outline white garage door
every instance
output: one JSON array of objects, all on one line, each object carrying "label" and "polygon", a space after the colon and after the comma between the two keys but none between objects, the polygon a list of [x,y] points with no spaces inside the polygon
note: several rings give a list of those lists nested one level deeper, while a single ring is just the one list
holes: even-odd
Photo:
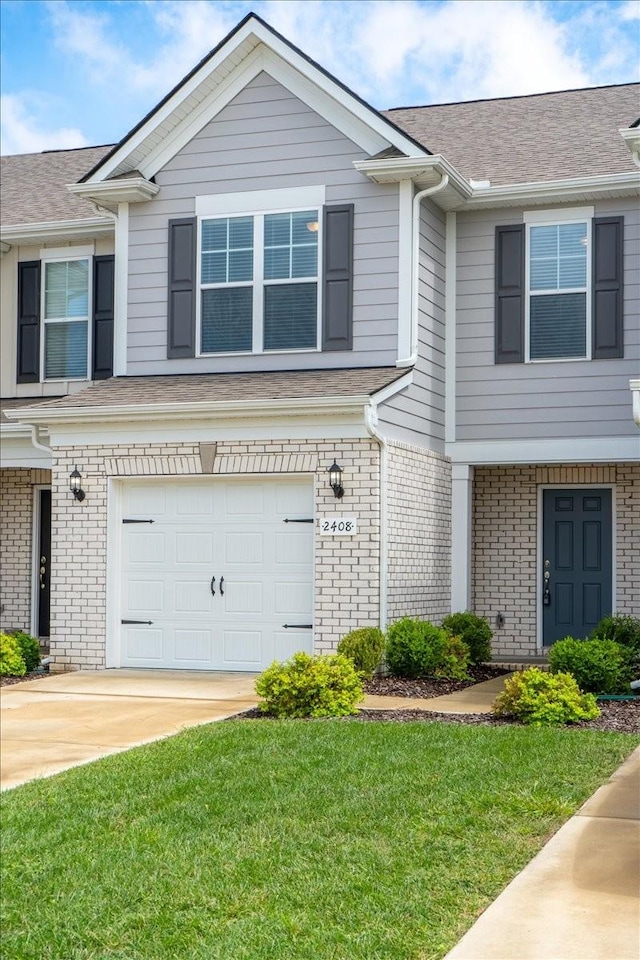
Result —
[{"label": "white garage door", "polygon": [[298,650],[313,651],[313,523],[307,522],[313,515],[313,488],[311,480],[246,480],[233,478],[201,481],[181,480],[132,482],[124,486],[122,522],[121,666],[218,670],[260,671],[275,659],[282,661]]}]

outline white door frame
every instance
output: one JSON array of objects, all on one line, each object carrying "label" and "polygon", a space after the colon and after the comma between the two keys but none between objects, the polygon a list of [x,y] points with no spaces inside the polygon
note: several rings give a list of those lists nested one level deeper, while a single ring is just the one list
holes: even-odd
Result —
[{"label": "white door frame", "polygon": [[[39,570],[40,564],[39,560],[40,520],[40,493],[44,490],[52,491],[51,483],[47,484],[34,484],[32,488],[32,523],[31,546],[31,587],[30,610],[30,635],[37,637],[39,596]],[[49,572],[51,576],[51,557],[48,557]]]},{"label": "white door frame", "polygon": [[[315,527],[317,486],[315,474],[307,472],[289,472],[277,474],[252,473],[240,474],[214,474],[163,475],[128,477],[109,477],[107,481],[107,551],[106,574],[106,631],[105,664],[108,669],[121,667],[121,646],[120,613],[122,607],[121,568],[123,503],[123,484],[147,483],[153,481],[168,483],[208,483],[225,480],[261,480],[302,479],[311,480],[313,492],[314,535],[313,540],[313,580],[312,605],[314,624],[316,617],[316,538]],[[315,649],[315,628],[312,640]]]},{"label": "white door frame", "polygon": [[612,555],[611,560],[612,582],[612,613],[616,614],[616,556],[617,538],[616,515],[616,483],[548,483],[537,485],[537,513],[536,558],[536,641],[537,655],[544,656],[543,633],[543,606],[542,602],[543,576],[542,566],[543,558],[543,491],[553,489],[607,489],[611,490]]}]

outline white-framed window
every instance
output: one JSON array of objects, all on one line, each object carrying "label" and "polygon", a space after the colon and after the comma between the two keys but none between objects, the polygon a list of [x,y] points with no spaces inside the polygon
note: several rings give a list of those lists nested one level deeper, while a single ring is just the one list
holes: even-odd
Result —
[{"label": "white-framed window", "polygon": [[525,213],[526,235],[526,294],[525,317],[527,362],[591,359],[591,226],[593,215],[592,207],[560,211],[536,211]]},{"label": "white-framed window", "polygon": [[56,258],[42,259],[41,285],[41,310],[43,334],[41,338],[41,380],[78,380],[87,379],[89,374],[91,279],[91,256]]},{"label": "white-framed window", "polygon": [[324,188],[296,188],[289,190],[259,191],[247,194],[197,198],[196,207],[198,222],[198,355],[303,351],[318,351],[320,340],[320,283],[321,218]]}]

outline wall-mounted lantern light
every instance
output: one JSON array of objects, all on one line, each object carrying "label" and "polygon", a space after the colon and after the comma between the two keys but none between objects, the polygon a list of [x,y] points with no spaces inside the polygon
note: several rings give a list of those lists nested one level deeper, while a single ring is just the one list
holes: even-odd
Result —
[{"label": "wall-mounted lantern light", "polygon": [[342,483],[343,470],[334,459],[333,464],[328,468],[329,476],[329,484],[334,493],[335,497],[339,499],[343,497],[344,489]]},{"label": "wall-mounted lantern light", "polygon": [[81,475],[76,466],[70,476],[70,489],[74,497],[77,501],[82,502],[85,498],[85,493],[81,486]]}]

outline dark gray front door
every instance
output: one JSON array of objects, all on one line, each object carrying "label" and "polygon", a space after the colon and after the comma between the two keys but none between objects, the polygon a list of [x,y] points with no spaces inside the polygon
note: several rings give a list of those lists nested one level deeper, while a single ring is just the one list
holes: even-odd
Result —
[{"label": "dark gray front door", "polygon": [[567,636],[582,638],[588,635],[603,616],[612,612],[612,498],[610,489],[561,488],[543,491],[543,642],[545,647]]},{"label": "dark gray front door", "polygon": [[43,638],[49,637],[50,633],[50,571],[51,525],[51,490],[40,490],[40,499],[38,549],[38,587],[39,591],[38,598],[37,635]]}]

